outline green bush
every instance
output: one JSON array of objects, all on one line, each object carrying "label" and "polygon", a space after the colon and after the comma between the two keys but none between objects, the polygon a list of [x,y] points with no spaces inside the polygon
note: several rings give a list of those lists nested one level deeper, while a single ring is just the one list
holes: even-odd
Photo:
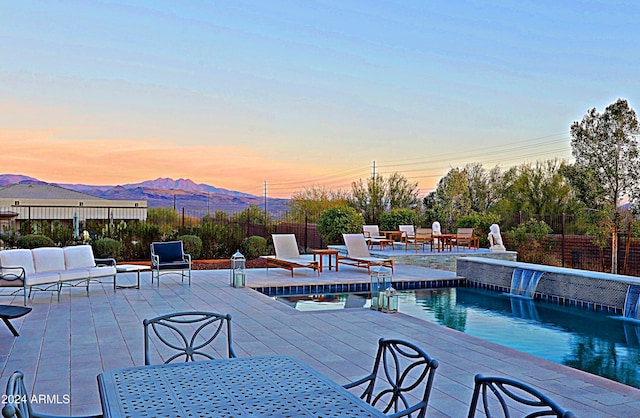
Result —
[{"label": "green bush", "polygon": [[17,240],[17,247],[23,249],[30,249],[42,247],[51,247],[55,246],[54,241],[50,238],[46,236],[37,234],[30,235],[26,235],[21,237]]},{"label": "green bush", "polygon": [[380,229],[388,231],[397,231],[400,224],[401,225],[418,225],[419,221],[419,216],[413,211],[409,209],[394,209],[383,213],[380,218]]},{"label": "green bush", "polygon": [[120,255],[121,249],[121,244],[120,242],[110,238],[102,238],[92,242],[92,246],[95,258],[111,258],[118,259]]},{"label": "green bush", "polygon": [[183,242],[183,250],[186,254],[190,254],[192,260],[199,259],[202,253],[203,243],[200,237],[193,235],[183,235],[177,238]]},{"label": "green bush", "polygon": [[518,252],[518,261],[521,261],[540,264],[546,264],[548,253],[550,246],[548,236],[553,230],[543,221],[539,221],[535,219],[531,219],[526,222],[511,230],[506,233],[507,241],[508,245]]},{"label": "green bush", "polygon": [[354,208],[347,206],[337,206],[323,212],[320,216],[317,222],[317,228],[320,235],[326,244],[337,244],[343,242],[342,234],[349,233],[362,233],[363,229],[364,221],[362,214],[358,213]]},{"label": "green bush", "polygon": [[267,245],[267,240],[260,236],[252,236],[245,239],[242,244],[240,250],[247,260],[258,258],[259,256],[268,254]]},{"label": "green bush", "polygon": [[474,233],[479,239],[480,247],[487,247],[489,244],[488,237],[490,225],[500,223],[500,216],[496,214],[486,213],[474,213],[464,216],[462,216],[456,220],[456,228],[461,228],[470,227],[474,228]]}]

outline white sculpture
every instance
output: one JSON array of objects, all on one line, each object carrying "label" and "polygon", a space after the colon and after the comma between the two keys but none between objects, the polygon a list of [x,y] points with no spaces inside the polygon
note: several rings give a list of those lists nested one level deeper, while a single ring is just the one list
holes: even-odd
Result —
[{"label": "white sculpture", "polygon": [[439,222],[438,221],[434,221],[432,225],[432,236],[436,237],[441,235],[441,227]]},{"label": "white sculpture", "polygon": [[495,252],[506,251],[506,248],[504,247],[500,231],[499,225],[493,223],[490,227],[490,233],[488,234],[488,238],[490,245],[490,251]]}]

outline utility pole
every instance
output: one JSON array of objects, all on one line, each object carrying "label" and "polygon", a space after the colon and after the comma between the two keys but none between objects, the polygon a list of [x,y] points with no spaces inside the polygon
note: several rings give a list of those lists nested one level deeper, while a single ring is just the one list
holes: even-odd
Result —
[{"label": "utility pole", "polygon": [[264,209],[265,215],[266,217],[267,209],[267,182],[265,179],[264,184]]}]

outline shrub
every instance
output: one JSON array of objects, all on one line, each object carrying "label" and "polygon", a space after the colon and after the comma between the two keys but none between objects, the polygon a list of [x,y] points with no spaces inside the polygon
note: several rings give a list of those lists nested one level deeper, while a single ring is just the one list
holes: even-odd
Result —
[{"label": "shrub", "polygon": [[533,263],[544,264],[546,260],[550,244],[546,236],[551,233],[552,229],[543,221],[539,221],[535,219],[531,219],[526,222],[511,230],[506,233],[509,245],[515,247],[514,249],[518,252],[518,260]]},{"label": "shrub", "polygon": [[177,238],[183,242],[183,249],[184,253],[189,254],[192,259],[199,259],[202,253],[203,243],[200,237],[193,235],[184,235]]},{"label": "shrub", "polygon": [[383,213],[380,218],[380,230],[395,231],[399,230],[399,225],[417,225],[419,222],[419,218],[417,214],[413,211],[409,209],[394,209]]},{"label": "shrub", "polygon": [[37,234],[30,235],[26,235],[21,237],[17,240],[17,247],[24,249],[30,249],[42,247],[50,247],[55,246],[54,241],[50,238],[46,236]]},{"label": "shrub", "polygon": [[94,253],[95,258],[112,258],[116,259],[119,258],[121,250],[121,244],[120,242],[110,238],[103,238],[93,241],[92,246]]},{"label": "shrub", "polygon": [[325,211],[321,214],[317,222],[317,228],[320,235],[326,244],[337,244],[343,242],[342,234],[349,233],[362,233],[362,227],[364,224],[364,217],[353,208],[348,206],[336,206]]},{"label": "shrub", "polygon": [[267,240],[260,236],[252,236],[245,239],[242,244],[240,250],[247,260],[257,258],[262,255],[267,255]]}]

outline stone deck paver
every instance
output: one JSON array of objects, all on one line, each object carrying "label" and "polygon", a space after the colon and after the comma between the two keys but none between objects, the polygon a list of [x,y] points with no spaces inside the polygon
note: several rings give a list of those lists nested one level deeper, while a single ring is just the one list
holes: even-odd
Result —
[{"label": "stone deck paver", "polygon": [[[3,391],[8,377],[15,369],[23,369],[30,394],[50,396],[45,402],[33,405],[36,411],[64,415],[97,413],[101,411],[96,376],[104,370],[144,364],[142,319],[173,311],[188,310],[209,310],[232,314],[234,347],[239,356],[284,354],[296,356],[332,379],[342,384],[365,375],[371,367],[379,337],[400,338],[415,342],[440,362],[427,414],[431,417],[464,417],[472,394],[473,376],[477,373],[502,375],[524,381],[543,390],[563,406],[575,412],[580,417],[623,417],[640,416],[640,390],[475,338],[457,331],[401,314],[390,315],[368,309],[350,309],[331,311],[301,312],[250,289],[229,287],[229,270],[193,271],[192,286],[181,284],[178,276],[163,276],[161,287],[151,286],[149,273],[143,273],[141,289],[119,289],[114,294],[111,283],[92,284],[90,298],[80,289],[64,289],[59,303],[53,294],[37,292],[31,301],[32,313],[13,322],[21,335],[14,338],[8,330],[0,331],[0,383]],[[268,272],[262,269],[248,270],[247,285],[316,282],[319,278],[309,269],[296,269],[292,280],[289,271],[271,268]],[[324,270],[319,279],[328,282],[369,281],[366,270],[340,265],[340,272]],[[398,264],[395,278],[452,278],[454,273]],[[2,303],[22,304],[22,296],[1,298]]]}]

